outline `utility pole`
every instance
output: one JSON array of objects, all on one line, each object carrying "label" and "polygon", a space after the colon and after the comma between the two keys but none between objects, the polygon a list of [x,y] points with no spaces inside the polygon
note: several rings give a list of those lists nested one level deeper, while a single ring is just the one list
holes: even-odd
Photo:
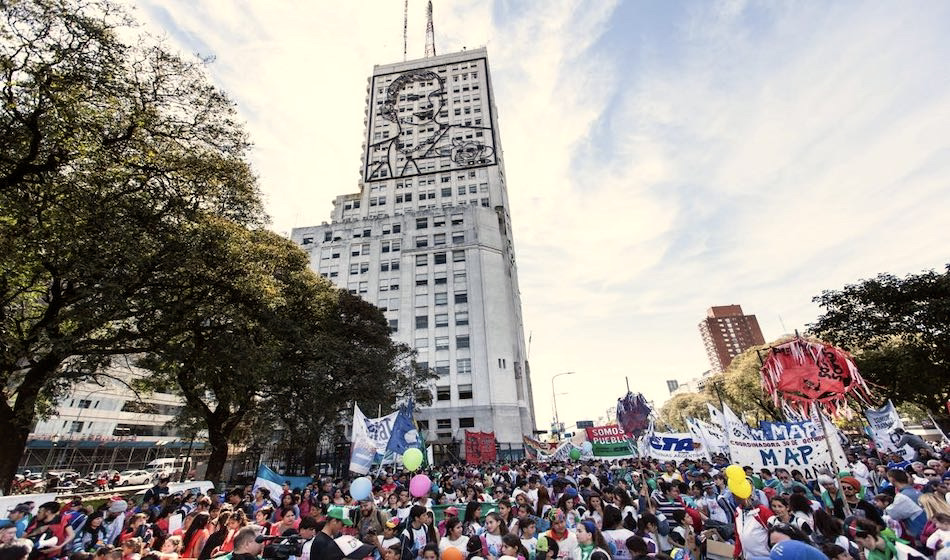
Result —
[{"label": "utility pole", "polygon": [[426,42],[425,45],[425,57],[427,58],[436,56],[436,52],[434,35],[433,12],[432,2],[429,0],[427,8]]}]

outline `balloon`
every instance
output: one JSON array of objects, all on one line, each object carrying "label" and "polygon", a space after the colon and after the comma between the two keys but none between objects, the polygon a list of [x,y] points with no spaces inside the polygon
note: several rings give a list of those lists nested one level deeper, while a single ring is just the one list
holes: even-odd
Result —
[{"label": "balloon", "polygon": [[464,556],[460,550],[454,547],[448,547],[442,552],[441,556],[442,560],[464,560]]},{"label": "balloon", "polygon": [[750,482],[745,478],[740,479],[730,479],[728,482],[728,486],[733,495],[737,498],[742,499],[748,498],[752,493],[752,487]]},{"label": "balloon", "polygon": [[441,490],[439,486],[435,483],[433,481],[430,491],[434,494],[438,494]]},{"label": "balloon", "polygon": [[411,495],[418,498],[427,495],[431,489],[432,483],[428,476],[424,474],[417,474],[410,479],[409,490]]},{"label": "balloon", "polygon": [[592,451],[592,444],[590,441],[586,441],[581,444],[581,449],[584,454],[590,454]]},{"label": "balloon", "polygon": [[744,480],[746,475],[744,470],[741,466],[737,465],[730,465],[724,469],[724,473],[728,481],[732,481],[734,479],[740,479]]},{"label": "balloon", "polygon": [[372,490],[372,483],[368,477],[360,477],[353,480],[350,485],[350,494],[353,499],[359,501],[363,501],[370,498]]},{"label": "balloon", "polygon": [[405,468],[410,471],[415,471],[421,466],[423,459],[422,451],[417,448],[409,448],[402,456],[402,461]]},{"label": "balloon", "polygon": [[574,448],[570,450],[570,457],[572,460],[576,460],[580,459],[581,455],[580,449]]}]

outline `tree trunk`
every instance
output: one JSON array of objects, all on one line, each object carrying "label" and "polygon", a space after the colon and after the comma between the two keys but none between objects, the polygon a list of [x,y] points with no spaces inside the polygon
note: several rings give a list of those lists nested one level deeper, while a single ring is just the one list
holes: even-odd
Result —
[{"label": "tree trunk", "polygon": [[16,399],[12,407],[6,402],[0,403],[0,433],[5,434],[0,440],[0,488],[6,495],[10,492],[15,475],[26,447],[29,434],[36,416],[36,405],[40,392],[51,373],[55,371],[62,360],[56,356],[49,354],[33,366],[25,376],[23,381],[16,389]]},{"label": "tree trunk", "polygon": [[229,448],[228,437],[220,428],[209,426],[209,444],[211,448],[211,452],[209,457],[206,475],[206,479],[212,481],[216,486],[220,481],[221,476],[228,454]]}]

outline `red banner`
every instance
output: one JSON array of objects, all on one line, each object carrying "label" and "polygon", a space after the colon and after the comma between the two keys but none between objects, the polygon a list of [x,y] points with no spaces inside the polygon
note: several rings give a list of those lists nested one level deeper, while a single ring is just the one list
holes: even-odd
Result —
[{"label": "red banner", "polygon": [[465,446],[466,462],[470,464],[478,464],[486,462],[494,462],[496,458],[495,436],[493,432],[470,432],[465,430]]}]

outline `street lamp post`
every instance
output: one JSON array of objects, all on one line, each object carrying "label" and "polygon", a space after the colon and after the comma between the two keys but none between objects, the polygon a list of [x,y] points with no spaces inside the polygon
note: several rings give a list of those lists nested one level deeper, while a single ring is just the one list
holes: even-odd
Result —
[{"label": "street lamp post", "polygon": [[552,402],[553,406],[554,428],[558,435],[558,440],[560,434],[559,423],[559,419],[557,411],[556,398],[556,394],[554,384],[554,380],[559,377],[565,375],[569,375],[577,373],[570,370],[570,372],[566,372],[558,373],[553,376],[551,380],[552,388]]}]

